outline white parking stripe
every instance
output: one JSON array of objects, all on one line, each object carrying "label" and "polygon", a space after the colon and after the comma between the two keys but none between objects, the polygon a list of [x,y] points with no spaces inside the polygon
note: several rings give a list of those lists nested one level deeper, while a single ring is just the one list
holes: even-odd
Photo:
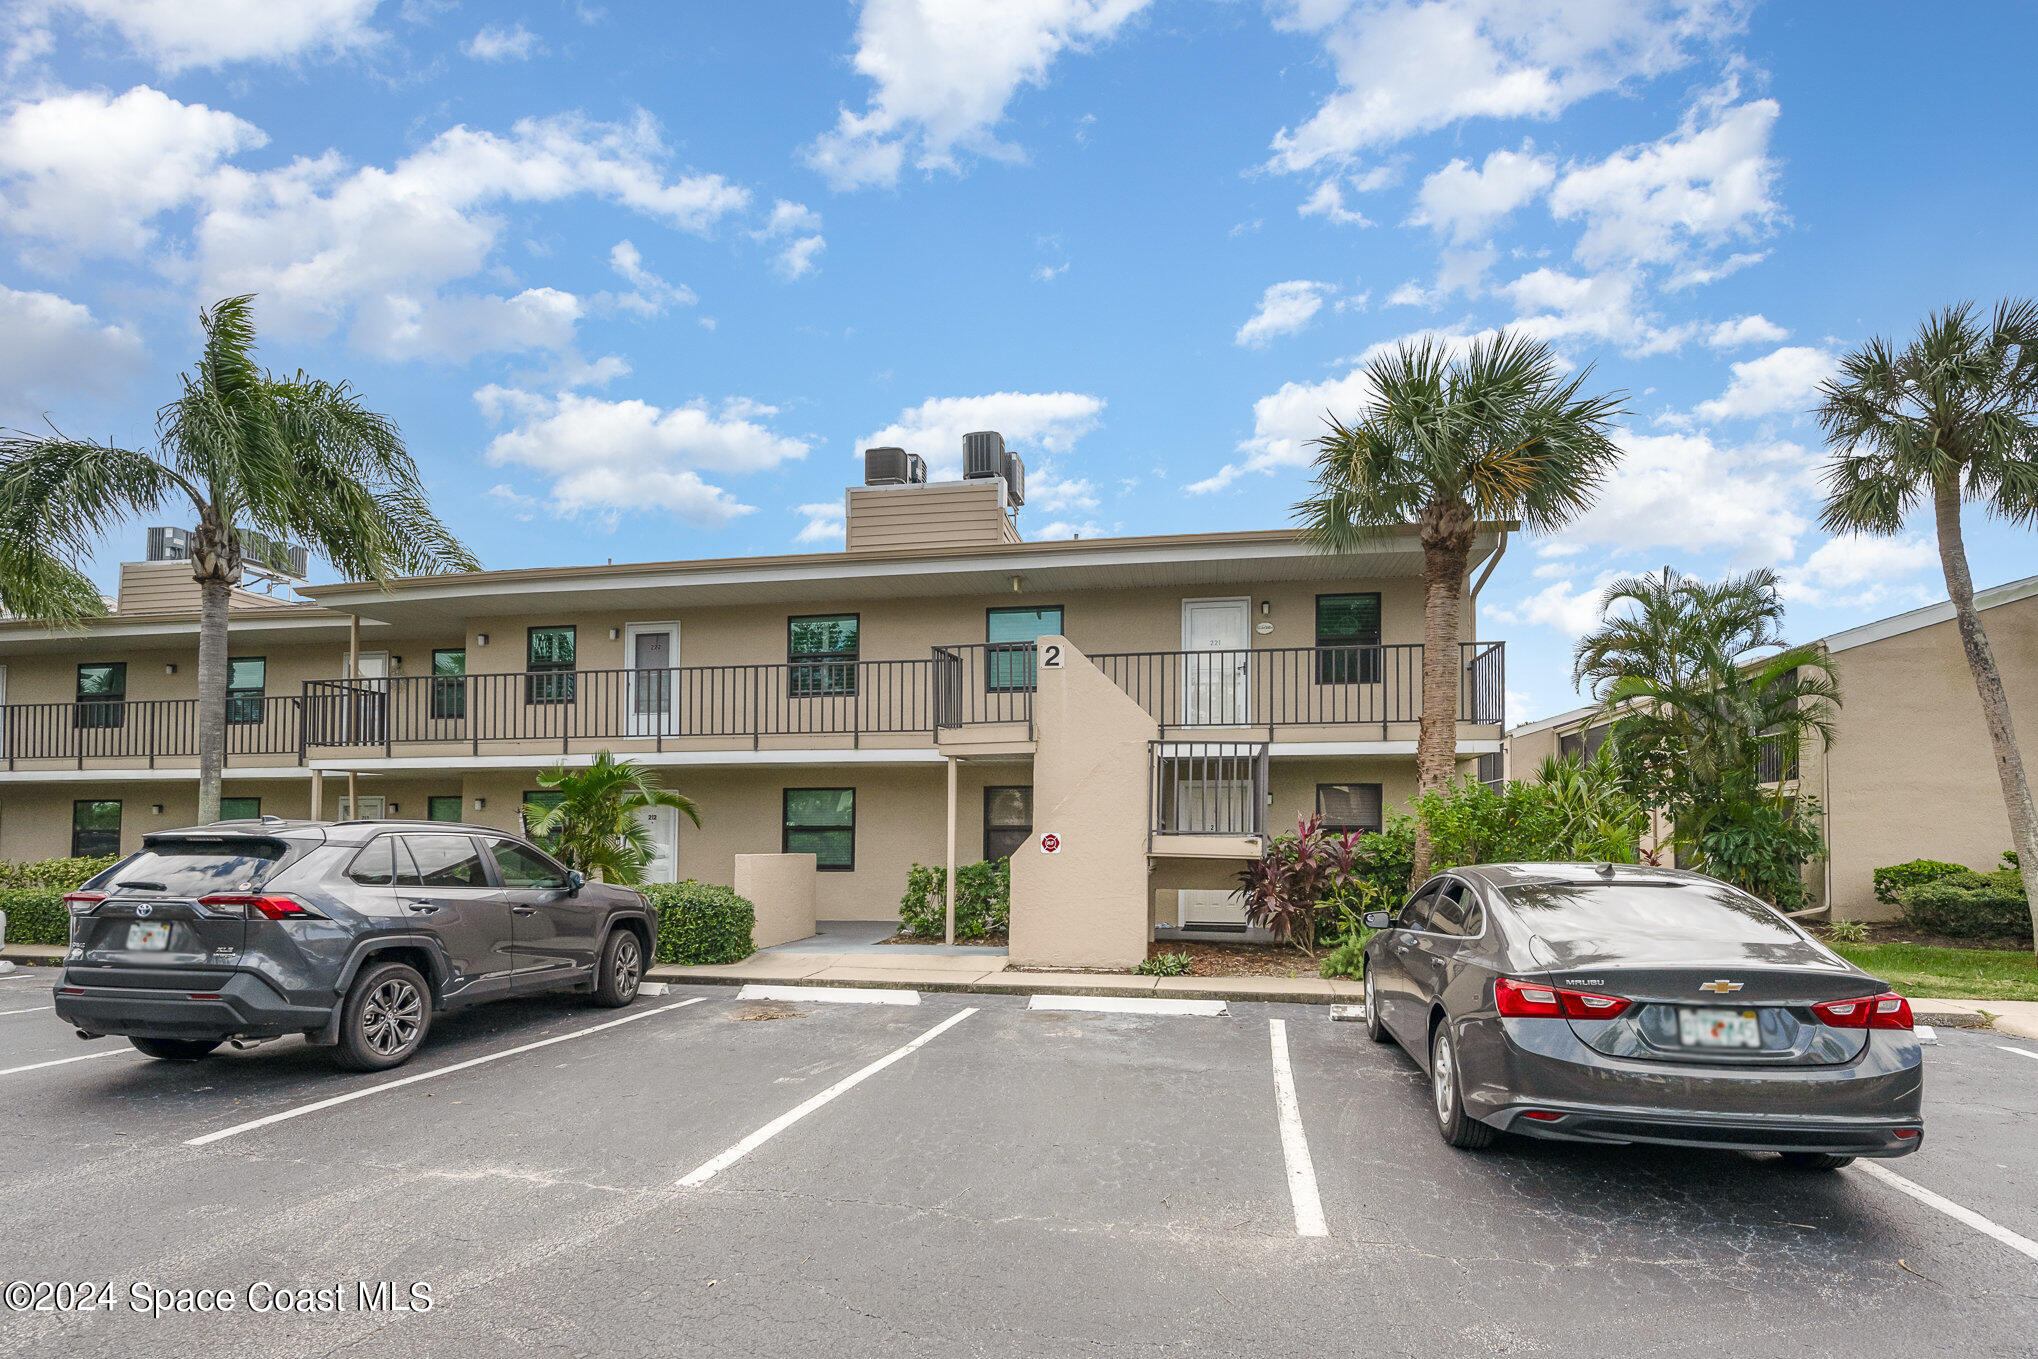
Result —
[{"label": "white parking stripe", "polygon": [[1995,1239],[2033,1260],[2038,1260],[2038,1243],[1996,1223],[1978,1213],[1943,1197],[1871,1160],[1856,1162],[1858,1169],[1922,1203]]},{"label": "white parking stripe", "polygon": [[1028,1008],[1035,1010],[1175,1016],[1220,1017],[1228,1014],[1226,1002],[1219,1000],[1177,999],[1134,997],[1091,997],[1067,995],[1033,995]]},{"label": "white parking stripe", "polygon": [[53,1009],[53,1004],[14,1010],[0,1011],[0,1017],[23,1014],[45,1012]]},{"label": "white parking stripe", "polygon": [[0,1070],[0,1077],[109,1056],[132,1052],[132,1048],[118,1048],[105,1050],[76,1057],[46,1061]]},{"label": "white parking stripe", "polygon": [[905,1005],[919,1005],[920,996],[917,990],[851,987],[812,987],[747,984],[738,992],[737,999],[745,1001],[758,1000],[793,1002]]},{"label": "white parking stripe", "polygon": [[678,1003],[633,1013],[615,1020],[427,1071],[286,1110],[187,1140],[185,1146],[202,1146],[243,1133],[432,1079],[603,1031],[699,1003],[704,997],[695,997]]},{"label": "white parking stripe", "polygon": [[1282,1145],[1297,1234],[1306,1237],[1325,1237],[1329,1235],[1300,1113],[1289,1059],[1285,1020],[1273,1018],[1270,1022],[1272,1064]]},{"label": "white parking stripe", "polygon": [[2014,1053],[2038,1061],[2038,1051],[2034,1051],[2005,1045],[1996,1045],[2002,1050]]},{"label": "white parking stripe", "polygon": [[895,1051],[869,1064],[760,1128],[685,1176],[678,1183],[679,1187],[695,1187],[705,1182],[775,1136],[871,1076],[887,1068],[978,1011],[976,1007],[968,1007],[943,1021]]}]

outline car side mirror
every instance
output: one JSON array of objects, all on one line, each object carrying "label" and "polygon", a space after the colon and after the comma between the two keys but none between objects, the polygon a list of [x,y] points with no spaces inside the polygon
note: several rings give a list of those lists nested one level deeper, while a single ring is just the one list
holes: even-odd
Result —
[{"label": "car side mirror", "polygon": [[1392,927],[1392,913],[1380,910],[1365,911],[1360,918],[1365,928],[1375,930],[1387,929]]},{"label": "car side mirror", "polygon": [[586,881],[586,875],[578,870],[569,870],[567,877],[567,892],[569,896],[577,895]]}]

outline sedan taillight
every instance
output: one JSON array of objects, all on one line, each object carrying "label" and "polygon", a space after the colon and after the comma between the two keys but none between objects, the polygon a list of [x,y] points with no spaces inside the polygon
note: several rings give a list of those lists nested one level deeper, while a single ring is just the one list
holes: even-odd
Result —
[{"label": "sedan taillight", "polygon": [[1914,1027],[1913,1015],[1907,1000],[1893,991],[1874,996],[1815,1004],[1810,1008],[1826,1026],[1838,1028],[1908,1030]]},{"label": "sedan taillight", "polygon": [[221,894],[199,898],[199,904],[216,914],[245,916],[256,915],[272,920],[322,919],[324,915],[292,897],[284,895],[259,895]]},{"label": "sedan taillight", "polygon": [[1627,998],[1603,993],[1572,990],[1502,977],[1495,980],[1495,1002],[1499,1013],[1506,1017],[1561,1017],[1610,1020],[1625,1011],[1633,1002]]}]

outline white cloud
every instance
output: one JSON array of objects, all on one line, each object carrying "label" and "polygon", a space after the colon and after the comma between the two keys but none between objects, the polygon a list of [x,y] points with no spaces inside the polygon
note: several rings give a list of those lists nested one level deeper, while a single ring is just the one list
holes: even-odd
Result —
[{"label": "white cloud", "polygon": [[141,367],[145,351],[140,337],[127,326],[100,322],[86,306],[47,292],[14,290],[0,285],[0,373],[7,375],[0,385],[0,423],[39,428],[42,404],[84,393],[109,397],[119,395]]},{"label": "white cloud", "polygon": [[1938,565],[1938,555],[1934,543],[1923,537],[1884,537],[1849,535],[1831,538],[1810,554],[1801,565],[1781,571],[1781,591],[1787,600],[1808,605],[1834,607],[1866,607],[1896,600],[1909,604],[1924,604],[1941,593],[1907,579]]},{"label": "white cloud", "polygon": [[806,522],[795,536],[795,541],[802,543],[821,543],[839,547],[843,544],[846,536],[846,514],[844,502],[837,501],[802,504],[796,507],[796,512],[805,518]]},{"label": "white cloud", "polygon": [[539,498],[518,492],[506,483],[498,483],[485,493],[489,500],[499,505],[518,522],[533,522],[541,505]]},{"label": "white cloud", "polygon": [[1514,326],[1557,347],[1569,339],[1593,339],[1617,344],[1630,355],[1645,356],[1666,352],[1680,346],[1693,333],[1690,324],[1664,327],[1642,309],[1640,281],[1631,270],[1615,269],[1584,277],[1542,267],[1500,288],[1518,310]]},{"label": "white cloud", "polygon": [[664,509],[690,522],[712,526],[753,511],[725,490],[703,479],[702,470],[725,476],[762,471],[805,456],[809,446],[802,440],[778,434],[766,423],[777,409],[743,399],[661,408],[638,399],[608,400],[572,392],[551,396],[492,385],[476,391],[475,400],[485,416],[495,422],[513,418],[515,426],[492,439],[484,455],[490,464],[529,467],[551,477],[550,503],[562,513],[598,512],[609,515],[649,508]]},{"label": "white cloud", "polygon": [[220,167],[237,152],[262,146],[268,139],[260,129],[229,113],[198,104],[183,104],[152,88],[140,86],[114,97],[97,91],[68,92],[12,105],[0,119],[0,229],[37,243],[40,254],[55,261],[97,256],[137,256],[154,243],[158,216],[196,202]]},{"label": "white cloud", "polygon": [[1720,95],[1699,101],[1675,134],[1567,171],[1550,191],[1550,211],[1561,220],[1580,219],[1585,225],[1575,252],[1579,260],[1592,268],[1618,262],[1657,264],[1685,261],[1694,253],[1734,239],[1754,239],[1782,218],[1774,193],[1777,165],[1768,156],[1769,140],[1781,108],[1768,98],[1737,105],[1725,102],[1733,93],[1731,86]]},{"label": "white cloud", "polygon": [[72,16],[89,27],[117,34],[129,48],[167,73],[194,67],[214,67],[238,61],[283,61],[307,55],[336,55],[373,46],[385,37],[368,24],[380,0],[111,0],[28,0],[20,15],[24,26],[41,27],[58,15]]},{"label": "white cloud", "polygon": [[1026,535],[1034,541],[1065,540],[1086,537],[1094,538],[1108,536],[1108,530],[1094,521],[1075,522],[1063,520],[1056,520],[1031,531]]},{"label": "white cloud", "polygon": [[784,242],[774,260],[774,268],[786,281],[794,281],[814,271],[816,258],[825,247],[821,217],[803,204],[778,198],[766,223],[751,234],[756,240]]},{"label": "white cloud", "polygon": [[1032,278],[1038,282],[1050,282],[1067,271],[1069,267],[1069,262],[1065,261],[1058,265],[1042,264],[1033,271]]},{"label": "white cloud", "polygon": [[1026,488],[1028,509],[1043,513],[1092,510],[1100,504],[1096,484],[1087,478],[1066,476],[1053,460],[1045,460],[1036,468],[1029,468]]},{"label": "white cloud", "polygon": [[1834,373],[1838,364],[1833,355],[1823,349],[1788,345],[1759,358],[1731,364],[1729,384],[1721,396],[1698,404],[1696,414],[1705,419],[1749,418],[1785,412],[1794,414],[1808,412],[1820,384]]},{"label": "white cloud", "polygon": [[1489,615],[1495,622],[1545,626],[1573,639],[1595,628],[1601,620],[1601,598],[1606,587],[1618,573],[1606,572],[1586,586],[1578,586],[1570,579],[1558,580],[1512,604],[1489,606]]},{"label": "white cloud", "polygon": [[537,54],[542,49],[537,35],[519,21],[509,28],[496,25],[483,26],[463,47],[465,54],[473,59],[487,62],[524,61]]},{"label": "white cloud", "polygon": [[1742,6],[1734,0],[1660,0],[1656,3],[1610,3],[1606,0],[1558,0],[1529,6],[1513,0],[1286,0],[1276,12],[1276,26],[1320,39],[1336,73],[1338,88],[1302,125],[1274,137],[1269,167],[1297,174],[1471,118],[1551,118],[1589,95],[1685,65],[1701,46],[1738,28]]},{"label": "white cloud", "polygon": [[1001,392],[975,397],[934,398],[904,410],[894,422],[855,441],[855,449],[890,446],[901,447],[926,459],[931,480],[953,479],[961,474],[962,438],[969,431],[998,430],[1012,449],[1024,453],[1033,445],[1051,453],[1065,453],[1096,426],[1106,403],[1100,397],[1070,392],[1036,393]]},{"label": "white cloud", "polygon": [[1496,151],[1488,155],[1482,167],[1475,169],[1467,160],[1455,159],[1425,179],[1417,195],[1417,209],[1410,224],[1431,226],[1464,244],[1485,237],[1501,220],[1548,188],[1556,174],[1550,158],[1536,156],[1526,144],[1521,151]]},{"label": "white cloud", "polygon": [[1306,280],[1292,280],[1272,285],[1265,289],[1256,312],[1235,332],[1234,343],[1242,347],[1263,348],[1275,337],[1299,332],[1306,327],[1322,307],[1326,298],[1338,291],[1335,284]]},{"label": "white cloud", "polygon": [[1760,343],[1774,343],[1788,337],[1789,332],[1760,314],[1751,314],[1729,319],[1714,326],[1705,337],[1706,344],[1714,348],[1725,349]]},{"label": "white cloud", "polygon": [[1788,443],[1723,446],[1703,433],[1639,434],[1625,430],[1615,436],[1624,453],[1621,462],[1602,485],[1593,507],[1563,532],[1569,542],[1637,551],[1671,549],[1688,553],[1724,553],[1740,566],[1786,562],[1794,556],[1796,540],[1812,527],[1800,510],[1808,491],[1807,477],[1811,462],[1802,447]]},{"label": "white cloud", "polygon": [[1054,61],[1067,50],[1080,51],[1114,36],[1150,0],[864,0],[856,35],[855,68],[877,85],[863,113],[842,107],[835,126],[807,148],[807,161],[838,189],[894,184],[908,162],[922,171],[959,170],[959,152],[1012,160],[1022,153],[996,139],[994,131],[1021,85],[1043,86]]},{"label": "white cloud", "polygon": [[644,266],[641,252],[632,241],[626,239],[617,243],[610,251],[610,266],[632,286],[632,290],[615,298],[616,307],[646,317],[662,314],[670,305],[695,305],[699,298],[688,286],[670,284]]},{"label": "white cloud", "polygon": [[1322,182],[1298,207],[1298,213],[1303,216],[1322,216],[1334,224],[1364,227],[1374,225],[1361,211],[1345,207],[1343,188],[1338,179],[1334,177]]}]

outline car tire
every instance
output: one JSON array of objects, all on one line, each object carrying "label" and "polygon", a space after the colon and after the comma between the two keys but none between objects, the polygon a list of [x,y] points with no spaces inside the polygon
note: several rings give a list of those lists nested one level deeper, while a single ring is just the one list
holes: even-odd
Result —
[{"label": "car tire", "polygon": [[644,972],[642,945],[635,932],[627,928],[619,927],[612,930],[601,951],[591,995],[592,1003],[600,1008],[619,1008],[631,1004],[638,995]]},{"label": "car tire", "polygon": [[432,1000],[428,984],[414,968],[399,962],[369,963],[356,978],[343,1004],[335,1057],[340,1066],[355,1071],[387,1070],[409,1060],[422,1044],[430,1028]]},{"label": "car tire", "polygon": [[1369,1040],[1383,1045],[1392,1041],[1392,1034],[1386,1029],[1380,1014],[1372,966],[1366,966],[1362,972],[1363,1005],[1365,1030]]},{"label": "car tire", "polygon": [[1440,1135],[1446,1143],[1456,1148],[1475,1150],[1488,1147],[1496,1140],[1496,1130],[1472,1117],[1464,1109],[1461,1077],[1449,1025],[1447,1021],[1437,1024],[1431,1038],[1430,1064],[1433,1106],[1437,1116]]},{"label": "car tire", "polygon": [[1785,1168],[1793,1171],[1814,1173],[1835,1171],[1850,1165],[1856,1158],[1852,1156],[1826,1153],[1802,1152],[1787,1152],[1781,1154],[1780,1161]]},{"label": "car tire", "polygon": [[130,1042],[136,1050],[153,1059],[169,1061],[194,1061],[203,1059],[221,1045],[222,1040],[189,1040],[131,1037]]}]

